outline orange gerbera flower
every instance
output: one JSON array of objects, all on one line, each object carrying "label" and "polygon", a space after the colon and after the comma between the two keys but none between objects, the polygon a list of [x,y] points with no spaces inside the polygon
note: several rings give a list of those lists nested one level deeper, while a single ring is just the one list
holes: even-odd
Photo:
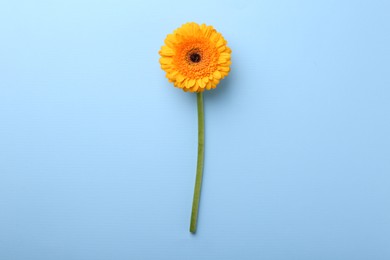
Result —
[{"label": "orange gerbera flower", "polygon": [[220,33],[219,33],[211,26],[191,22],[183,25],[165,38],[165,44],[159,52],[161,56],[160,60],[161,68],[166,71],[166,76],[176,87],[181,88],[185,91],[196,92],[202,92],[216,87],[220,80],[227,76],[230,70],[231,58],[231,49],[227,46],[227,42]]}]

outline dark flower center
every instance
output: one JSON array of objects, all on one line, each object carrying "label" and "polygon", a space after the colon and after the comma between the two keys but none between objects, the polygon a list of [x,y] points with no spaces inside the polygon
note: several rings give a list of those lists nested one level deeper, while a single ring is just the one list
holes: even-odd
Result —
[{"label": "dark flower center", "polygon": [[190,58],[191,61],[195,63],[196,63],[200,62],[201,58],[201,55],[197,53],[192,53],[189,58]]}]

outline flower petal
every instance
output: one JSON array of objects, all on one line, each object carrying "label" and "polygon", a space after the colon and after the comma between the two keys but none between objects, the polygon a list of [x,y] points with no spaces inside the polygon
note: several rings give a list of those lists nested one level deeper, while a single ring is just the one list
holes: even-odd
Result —
[{"label": "flower petal", "polygon": [[198,79],[197,81],[197,85],[201,88],[204,88],[205,87],[205,83],[202,79]]},{"label": "flower petal", "polygon": [[211,81],[209,81],[206,86],[206,89],[209,90],[210,90],[212,85]]},{"label": "flower petal", "polygon": [[171,64],[172,62],[172,58],[168,57],[161,57],[160,59],[160,63],[163,64]]},{"label": "flower petal", "polygon": [[189,90],[192,92],[197,92],[199,88],[200,87],[196,84]]},{"label": "flower petal", "polygon": [[216,79],[221,79],[222,76],[220,72],[218,70],[213,73],[213,77]]},{"label": "flower petal", "polygon": [[224,45],[225,44],[225,40],[221,37],[220,38],[216,44],[217,49],[218,48]]},{"label": "flower petal", "polygon": [[195,84],[196,80],[194,79],[189,79],[187,84],[188,84],[189,87],[193,87]]},{"label": "flower petal", "polygon": [[165,56],[174,56],[175,52],[169,47],[165,45],[163,46],[162,47],[160,51],[160,55]]},{"label": "flower petal", "polygon": [[202,79],[205,84],[209,81],[209,77],[207,76],[205,77],[202,78]]},{"label": "flower petal", "polygon": [[218,66],[218,70],[221,71],[229,72],[230,71],[230,67],[226,66]]},{"label": "flower petal", "polygon": [[178,74],[176,78],[176,82],[180,82],[179,83],[184,81],[185,77],[183,75],[179,74]]}]

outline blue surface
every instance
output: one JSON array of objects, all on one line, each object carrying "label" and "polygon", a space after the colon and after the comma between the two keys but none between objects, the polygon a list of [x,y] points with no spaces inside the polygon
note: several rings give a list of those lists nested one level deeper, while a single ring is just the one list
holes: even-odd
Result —
[{"label": "blue surface", "polygon": [[[123,0],[85,1],[3,1],[0,5],[0,260],[211,259],[332,259],[377,260],[390,259],[390,1],[192,1],[127,1]],[[172,87],[166,80],[158,62],[158,51],[166,35],[186,21],[206,22],[213,25],[224,35],[233,51],[232,72],[217,89],[205,95],[206,129],[206,154],[203,189],[197,236],[188,233],[197,155],[197,129],[196,96]]]}]

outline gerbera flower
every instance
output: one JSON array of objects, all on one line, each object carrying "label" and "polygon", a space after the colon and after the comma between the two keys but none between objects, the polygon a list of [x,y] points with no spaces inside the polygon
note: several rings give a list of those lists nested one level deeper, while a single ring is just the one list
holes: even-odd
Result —
[{"label": "gerbera flower", "polygon": [[181,88],[185,91],[193,92],[197,92],[198,120],[198,155],[196,176],[191,216],[190,229],[190,233],[196,233],[200,197],[203,173],[204,155],[204,118],[203,91],[212,89],[216,87],[220,80],[227,76],[230,70],[231,58],[231,51],[222,35],[215,30],[212,26],[208,26],[204,24],[200,25],[192,22],[183,25],[165,38],[165,44],[159,52],[161,56],[160,60],[161,68],[166,71],[166,76],[176,87]]},{"label": "gerbera flower", "polygon": [[220,33],[219,33],[211,26],[191,22],[183,25],[165,38],[165,44],[159,52],[161,56],[160,60],[161,68],[166,71],[166,77],[177,87],[190,92],[201,92],[215,88],[222,78],[228,75],[230,70],[231,58],[231,49],[227,46],[227,42]]}]

